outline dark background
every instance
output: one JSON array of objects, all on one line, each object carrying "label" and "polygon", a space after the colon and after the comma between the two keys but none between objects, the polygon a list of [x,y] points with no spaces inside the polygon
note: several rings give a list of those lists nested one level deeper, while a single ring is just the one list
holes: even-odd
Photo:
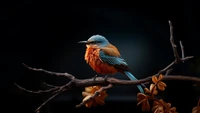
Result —
[{"label": "dark background", "polygon": [[[76,43],[81,40],[86,40],[91,36],[97,34],[103,35],[113,44],[118,47],[123,57],[127,62],[134,75],[139,79],[152,75],[156,73],[174,60],[173,53],[169,39],[169,29],[168,20],[172,21],[174,28],[174,33],[175,41],[178,46],[178,50],[180,50],[179,43],[180,39],[185,47],[185,55],[193,55],[194,59],[174,67],[172,74],[179,74],[187,76],[199,76],[200,70],[199,37],[198,29],[199,23],[197,16],[199,16],[198,5],[196,1],[187,0],[178,2],[170,1],[133,1],[129,3],[121,2],[116,2],[112,4],[98,3],[88,4],[84,3],[70,3],[66,1],[50,1],[16,0],[2,3],[0,18],[1,20],[1,56],[1,98],[2,108],[9,112],[19,112],[34,113],[34,111],[43,101],[48,96],[42,95],[33,95],[22,92],[14,86],[14,82],[28,89],[37,90],[41,89],[40,83],[44,81],[51,84],[60,85],[67,82],[64,78],[51,76],[33,72],[23,67],[22,62],[32,67],[44,69],[57,72],[67,72],[72,74],[78,78],[88,78],[93,77],[96,73],[85,63],[84,58],[85,46]],[[105,105],[89,109],[82,107],[75,110],[75,105],[82,101],[81,91],[84,89],[73,90],[65,93],[54,100],[43,110],[48,110],[52,113],[81,112],[107,112],[122,111],[141,112],[140,107],[136,107],[136,95],[138,91],[135,86],[116,86],[108,91],[108,96]],[[178,112],[191,112],[191,109],[197,104],[199,92],[189,82],[177,81],[166,82],[168,86],[164,92],[160,94],[162,98],[176,107]],[[121,74],[117,74],[113,76],[120,79],[129,79]]]}]

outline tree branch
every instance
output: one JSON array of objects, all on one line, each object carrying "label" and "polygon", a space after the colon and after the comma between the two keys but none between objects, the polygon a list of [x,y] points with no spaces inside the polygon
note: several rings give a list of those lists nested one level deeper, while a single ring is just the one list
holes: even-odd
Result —
[{"label": "tree branch", "polygon": [[172,67],[173,65],[178,64],[181,62],[187,61],[188,60],[194,57],[192,56],[190,56],[184,57],[184,50],[181,40],[180,42],[182,57],[183,58],[180,58],[177,50],[177,47],[174,41],[174,38],[173,33],[174,35],[173,30],[173,26],[170,20],[167,22],[169,22],[170,32],[170,40],[174,55],[175,60],[172,62],[167,66],[163,69],[161,70],[156,74],[154,74],[158,76],[159,74],[163,74],[164,73]]},{"label": "tree branch", "polygon": [[[45,84],[50,87],[52,87],[51,88],[47,90],[31,91],[24,88],[20,86],[15,83],[15,84],[18,88],[27,92],[32,93],[38,94],[43,93],[53,92],[53,96],[52,96],[38,107],[36,110],[37,113],[39,113],[41,108],[48,102],[56,97],[60,94],[65,91],[67,91],[73,88],[79,88],[83,87],[99,85],[102,86],[99,90],[95,92],[93,96],[87,100],[84,101],[76,106],[77,107],[79,107],[83,105],[92,99],[96,96],[102,91],[106,90],[113,87],[113,85],[136,85],[144,83],[148,83],[151,82],[152,76],[150,76],[146,78],[138,80],[122,80],[111,77],[106,78],[106,79],[102,77],[98,77],[85,79],[78,79],[76,78],[72,75],[68,73],[60,73],[49,71],[43,69],[39,69],[30,67],[25,64],[23,64],[24,66],[30,70],[38,72],[42,72],[49,75],[59,76],[63,76],[71,80],[70,81],[70,82],[64,85],[60,86],[56,86]],[[188,76],[176,75],[168,75],[172,70],[172,66],[188,60],[192,58],[193,58],[193,56],[189,56],[185,57],[184,52],[183,46],[181,40],[180,42],[182,57],[180,58],[178,53],[177,51],[177,47],[174,42],[173,31],[173,27],[171,21],[169,21],[170,31],[170,40],[172,47],[174,55],[175,60],[168,65],[157,73],[156,76],[164,73],[168,76],[163,76],[163,81],[168,80],[175,80],[190,81],[196,83],[200,83],[200,78]]]},{"label": "tree branch", "polygon": [[[99,92],[110,88],[113,86],[111,85],[137,85],[143,83],[150,82],[151,80],[151,76],[143,79],[133,81],[129,80],[122,80],[111,77],[108,77],[105,81],[105,78],[103,77],[96,77],[95,81],[93,78],[85,79],[75,79],[67,84],[60,87],[54,92],[55,94],[47,100],[41,105],[36,109],[37,113],[39,113],[40,109],[48,102],[53,99],[60,94],[65,91],[69,90],[73,88],[78,88],[90,86],[100,85],[104,85],[109,84],[107,87],[102,87],[98,92],[94,94],[92,98],[89,99],[91,99],[95,97],[96,96],[98,96]],[[200,78],[196,77],[187,76],[177,75],[170,75],[166,76],[163,76],[163,81],[170,80],[175,80],[190,81],[194,83],[200,83]],[[83,105],[85,105],[83,104],[90,100],[88,100],[87,101],[76,106],[77,108]],[[60,76],[59,73],[53,72],[55,76],[56,75]],[[27,90],[27,89],[20,87],[19,88],[23,90]],[[37,91],[40,92],[49,92],[46,90],[42,91]],[[28,91],[28,92],[35,93],[35,92]],[[18,86],[17,83],[16,85]],[[38,94],[37,92],[36,94]]]}]

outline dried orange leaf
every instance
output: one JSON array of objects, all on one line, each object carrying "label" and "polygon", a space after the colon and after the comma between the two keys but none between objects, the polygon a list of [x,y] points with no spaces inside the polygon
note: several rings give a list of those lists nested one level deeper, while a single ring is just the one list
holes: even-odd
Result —
[{"label": "dried orange leaf", "polygon": [[97,102],[96,101],[92,101],[92,106],[96,107],[97,106]]},{"label": "dried orange leaf", "polygon": [[198,106],[197,106],[192,109],[192,113],[200,113],[200,107]]},{"label": "dried orange leaf", "polygon": [[89,94],[91,93],[86,92],[82,92],[82,96],[85,97],[92,94]]},{"label": "dried orange leaf", "polygon": [[156,95],[158,94],[158,91],[157,90],[153,90],[153,93],[151,94]]},{"label": "dried orange leaf", "polygon": [[153,105],[152,109],[153,113],[157,108],[158,107],[161,105]]},{"label": "dried orange leaf", "polygon": [[163,99],[159,99],[159,102],[163,104],[164,104],[164,103]]},{"label": "dried orange leaf", "polygon": [[94,102],[90,101],[84,105],[87,106],[85,107],[91,108],[91,107],[93,103]]},{"label": "dried orange leaf", "polygon": [[152,108],[153,113],[164,113],[164,109],[163,106],[159,105],[157,105]]},{"label": "dried orange leaf", "polygon": [[104,98],[108,96],[109,95],[105,92],[107,91],[104,91],[100,93],[99,96],[99,97],[103,97]]},{"label": "dried orange leaf", "polygon": [[[97,106],[98,104],[103,105],[105,102],[104,101],[107,96],[107,95],[106,91],[102,91],[98,96],[96,96],[87,102],[85,104],[86,107],[90,108],[92,106]],[[81,101],[85,101],[91,98],[94,93],[102,87],[100,86],[92,86],[88,87],[85,87],[85,91],[82,92],[82,96],[85,98]]]},{"label": "dried orange leaf", "polygon": [[142,106],[142,110],[145,111],[149,111],[150,109],[150,105],[148,100],[147,100],[143,102]]},{"label": "dried orange leaf", "polygon": [[[152,111],[155,113],[159,112],[161,109],[162,108],[164,110],[162,103],[158,100],[159,101],[156,100],[154,101],[153,102],[153,106]],[[159,108],[159,109],[158,110],[158,108]]]},{"label": "dried orange leaf", "polygon": [[159,81],[162,80],[163,76],[161,73],[158,78]]},{"label": "dried orange leaf", "polygon": [[173,107],[169,110],[172,111],[176,111],[176,107]]},{"label": "dried orange leaf", "polygon": [[92,97],[93,96],[89,95],[85,97],[82,101],[85,101]]},{"label": "dried orange leaf", "polygon": [[157,85],[159,90],[164,91],[166,86],[166,84],[165,83],[160,81],[160,83],[159,81]]},{"label": "dried orange leaf", "polygon": [[139,101],[137,105],[137,106],[141,104],[145,101],[146,101],[146,99],[142,99],[144,100]]},{"label": "dried orange leaf", "polygon": [[158,101],[154,101],[153,104],[153,106],[160,105],[160,102]]},{"label": "dried orange leaf", "polygon": [[165,103],[165,104],[169,109],[171,107],[171,103]]},{"label": "dried orange leaf", "polygon": [[173,108],[168,109],[170,110],[166,109],[167,113],[179,113],[176,111],[176,107],[171,107]]},{"label": "dried orange leaf", "polygon": [[158,83],[164,87],[168,86],[163,82],[159,81],[161,82]]},{"label": "dried orange leaf", "polygon": [[150,84],[150,90],[151,92],[154,86],[154,84]]},{"label": "dried orange leaf", "polygon": [[156,89],[156,88],[155,84],[151,84],[150,87],[150,92],[153,92],[151,91]]},{"label": "dried orange leaf", "polygon": [[145,93],[147,94],[151,94],[150,90],[148,88],[144,88]]},{"label": "dried orange leaf", "polygon": [[104,99],[100,98],[95,98],[95,102],[100,105],[104,105],[105,104]]},{"label": "dried orange leaf", "polygon": [[157,77],[156,76],[152,76],[152,79],[153,83],[157,83],[158,81]]},{"label": "dried orange leaf", "polygon": [[[90,101],[89,101],[84,105],[89,108],[91,107],[93,102],[92,101],[91,99]],[[87,96],[81,101],[86,101],[87,100],[92,97],[91,96],[91,95]]]},{"label": "dried orange leaf", "polygon": [[92,90],[93,88],[93,91],[95,91],[101,88],[100,86],[93,86]]},{"label": "dried orange leaf", "polygon": [[90,92],[92,91],[92,87],[91,86],[89,87],[85,87],[85,92],[91,93]]},{"label": "dried orange leaf", "polygon": [[142,100],[147,98],[147,96],[146,95],[142,93],[138,93],[137,96],[137,101],[142,101]]}]

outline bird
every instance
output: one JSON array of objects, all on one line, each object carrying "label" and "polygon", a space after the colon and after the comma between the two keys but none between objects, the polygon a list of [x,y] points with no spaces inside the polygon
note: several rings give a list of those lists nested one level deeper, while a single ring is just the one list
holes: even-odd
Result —
[{"label": "bird", "polygon": [[[128,76],[130,80],[137,80],[137,79],[131,72],[126,61],[122,57],[117,47],[110,43],[104,36],[97,34],[96,35],[92,35],[92,36],[88,38],[89,39],[85,41],[81,41],[77,42],[80,44],[84,44],[86,45],[86,49],[85,53],[84,58],[87,64],[89,64],[92,69],[98,73],[104,75],[113,75],[117,73],[118,72],[124,74]],[[138,84],[137,87],[141,93],[144,93],[142,86],[145,87],[145,85],[143,84]]]}]

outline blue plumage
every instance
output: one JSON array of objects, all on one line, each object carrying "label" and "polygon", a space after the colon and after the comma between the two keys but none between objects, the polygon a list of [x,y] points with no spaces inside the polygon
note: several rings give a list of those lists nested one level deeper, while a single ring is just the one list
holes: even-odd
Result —
[{"label": "blue plumage", "polygon": [[[103,51],[100,51],[100,52],[99,56],[102,61],[114,66],[126,66],[128,69],[128,64],[126,62],[122,57],[118,57],[106,55]],[[133,80],[137,80],[137,78],[136,78],[128,71],[124,71],[124,72],[129,78],[129,79]],[[142,85],[137,85],[138,88],[141,93],[144,93],[144,91],[142,87],[140,86]]]},{"label": "blue plumage", "polygon": [[[124,71],[125,74],[132,80],[137,80],[137,78],[136,78],[128,71]],[[144,93],[144,91],[142,87],[140,86],[142,85],[137,85],[137,86],[141,93]]]},{"label": "blue plumage", "polygon": [[99,56],[102,61],[112,65],[121,65],[128,66],[128,65],[122,57],[118,57],[106,55],[101,49]]}]

